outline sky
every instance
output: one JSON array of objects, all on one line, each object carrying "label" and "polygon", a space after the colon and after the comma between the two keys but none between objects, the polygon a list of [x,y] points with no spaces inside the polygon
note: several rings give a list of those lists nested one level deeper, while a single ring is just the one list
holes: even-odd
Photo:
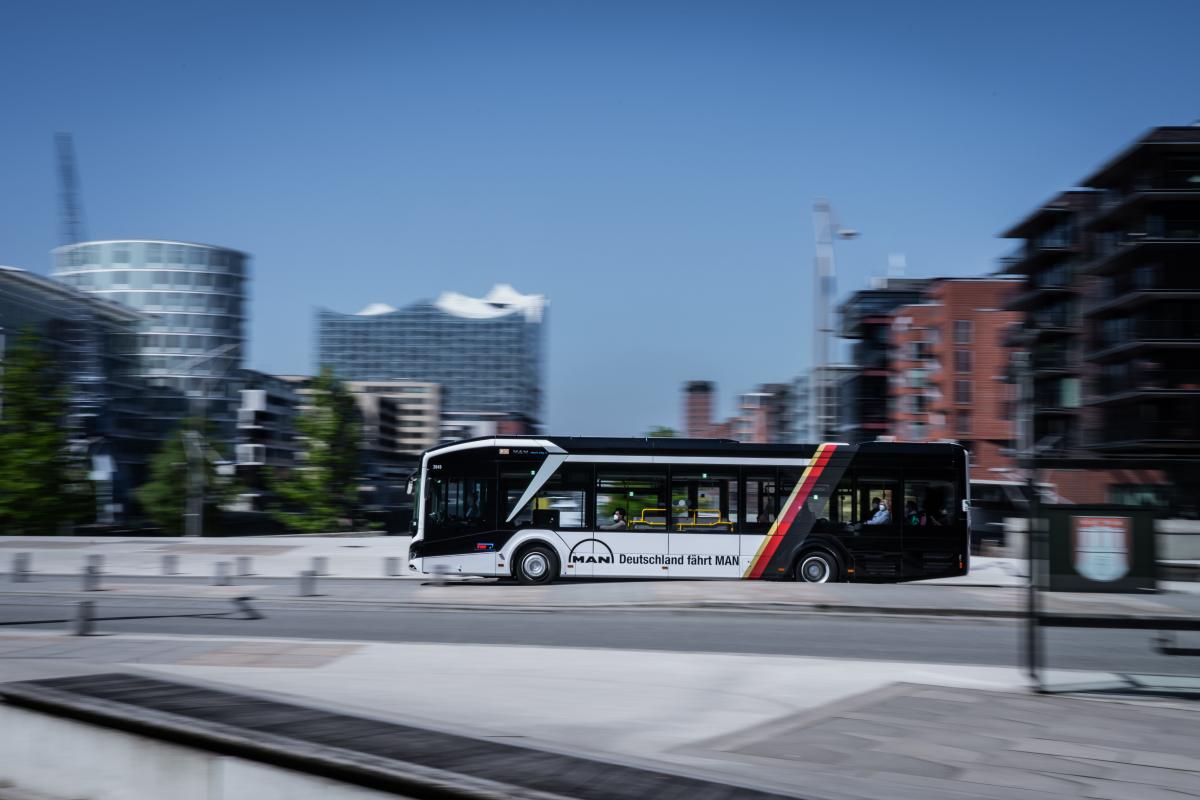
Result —
[{"label": "sky", "polygon": [[1073,185],[1151,126],[1196,122],[1200,3],[1186,2],[730,2],[513,1],[359,2],[74,2],[7,0],[0,4],[0,263],[46,273],[58,233],[53,134],[74,134],[89,238],[174,238],[233,247],[253,255],[247,367],[281,374],[313,370],[316,306],[352,313],[375,301],[400,306],[450,290],[480,296],[498,281],[548,296],[545,428],[559,434],[639,435],[653,425],[681,425],[683,381],[714,379],[730,414],[738,392],[800,374],[811,365],[812,203],[823,195],[859,239],[837,243],[840,297],[887,271],[889,253],[903,253],[911,276],[982,276],[1011,245],[996,235],[1058,191]]}]

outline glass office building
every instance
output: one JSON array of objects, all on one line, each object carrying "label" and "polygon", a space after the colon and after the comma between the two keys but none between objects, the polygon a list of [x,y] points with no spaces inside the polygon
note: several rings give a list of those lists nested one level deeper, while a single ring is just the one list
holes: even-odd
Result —
[{"label": "glass office building", "polygon": [[449,292],[432,301],[420,301],[400,310],[377,303],[354,315],[321,309],[317,312],[318,340],[317,369],[328,366],[344,381],[416,381],[440,384],[443,413],[497,416],[532,430],[540,423],[543,381],[542,342],[546,303],[544,295],[525,295],[506,285],[498,285],[481,299]]},{"label": "glass office building", "polygon": [[164,435],[188,413],[202,413],[216,426],[218,442],[225,450],[234,437],[244,343],[247,255],[231,249],[176,241],[146,240],[88,241],[55,249],[54,277],[69,286],[142,311],[147,315],[131,356],[136,357],[139,373],[151,387],[149,402],[154,426]]}]

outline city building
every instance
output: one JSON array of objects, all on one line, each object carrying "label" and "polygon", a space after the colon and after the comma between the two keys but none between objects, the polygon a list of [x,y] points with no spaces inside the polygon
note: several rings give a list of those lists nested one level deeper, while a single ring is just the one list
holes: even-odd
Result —
[{"label": "city building", "polygon": [[535,432],[541,423],[543,387],[543,331],[547,305],[544,295],[525,295],[506,285],[498,285],[481,299],[447,291],[434,301],[420,301],[400,310],[376,303],[353,315],[322,309],[317,311],[318,341],[317,368],[328,366],[344,381],[410,381],[438,384],[442,413],[466,422],[493,420],[510,432]]},{"label": "city building", "polygon": [[1006,341],[1013,325],[1020,325],[1022,315],[1004,307],[1021,286],[1013,280],[964,278],[933,280],[922,303],[902,306],[892,311],[889,414],[891,434],[904,441],[958,440],[970,453],[973,478],[1013,479],[1017,465],[1013,457],[1015,434],[1015,385],[1009,380],[1014,350]]},{"label": "city building", "polygon": [[[799,375],[794,379],[792,387],[793,407],[793,426],[792,441],[799,443],[809,443],[840,440],[837,425],[841,386],[846,379],[858,371],[852,364],[833,364],[822,367],[813,368],[806,374]],[[813,401],[810,393],[813,386],[823,386],[825,390],[824,402],[815,417]]]},{"label": "city building", "polygon": [[416,455],[441,442],[440,405],[440,390],[437,384],[408,381],[347,381],[345,385],[353,394],[363,417],[364,437],[364,448],[383,452]]},{"label": "city building", "polygon": [[[0,370],[7,352],[26,331],[48,346],[60,371],[68,402],[68,426],[72,443],[88,461],[99,491],[98,522],[121,520],[127,511],[132,491],[144,478],[148,458],[156,447],[157,433],[148,419],[144,384],[137,378],[136,359],[132,354],[145,316],[120,304],[80,292],[62,284],[17,268],[0,267]],[[0,395],[0,414],[4,402]]]},{"label": "city building", "polygon": [[231,456],[235,433],[244,343],[246,286],[249,256],[228,248],[166,240],[89,241],[57,248],[54,252],[54,278],[75,289],[133,308],[146,314],[139,337],[123,341],[128,351],[122,354],[136,363],[136,374],[149,385],[147,396],[151,427],[161,439],[187,415],[203,415],[215,429],[217,441],[211,443]]},{"label": "city building", "polygon": [[[852,341],[852,362],[854,369],[841,380],[837,400],[838,418],[837,435],[824,437],[855,443],[874,440],[880,436],[890,435],[889,402],[891,314],[897,307],[921,302],[930,284],[928,279],[887,277],[873,279],[870,288],[853,293],[839,308],[841,337]],[[820,428],[828,425],[828,418],[817,423]]]},{"label": "city building", "polygon": [[715,412],[715,384],[710,381],[690,381],[684,384],[684,437],[689,438],[711,438]]},{"label": "city building", "polygon": [[690,438],[736,439],[748,443],[787,443],[795,440],[793,385],[780,383],[760,384],[755,391],[744,393],[739,397],[738,414],[722,422],[714,420],[715,384],[709,381],[689,381],[684,384],[684,437]]},{"label": "city building", "polygon": [[301,446],[297,439],[296,418],[301,402],[294,382],[249,369],[241,372],[244,388],[240,392],[240,404],[237,411],[237,442],[235,450],[235,467],[239,486],[243,488],[240,498],[242,509],[256,511],[262,510],[264,496],[268,493],[266,470],[285,472],[298,464],[297,454]]},{"label": "city building", "polygon": [[1170,507],[1175,513],[1198,510],[1200,488],[1200,369],[1195,366],[1200,347],[1200,282],[1193,268],[1200,241],[1200,126],[1168,126],[1150,130],[1081,182],[1082,189],[1059,194],[1002,235],[1023,240],[1017,251],[1003,263],[1005,271],[1024,278],[1024,290],[1012,303],[1027,316],[1021,339],[1030,351],[1034,442],[1043,473],[1071,488],[1059,492],[1078,501],[1134,502]]}]

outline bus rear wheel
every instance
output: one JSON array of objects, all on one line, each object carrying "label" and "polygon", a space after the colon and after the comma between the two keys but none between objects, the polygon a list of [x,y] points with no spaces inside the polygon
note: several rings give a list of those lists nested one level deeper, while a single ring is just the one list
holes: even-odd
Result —
[{"label": "bus rear wheel", "polygon": [[545,546],[537,545],[526,549],[521,552],[514,565],[514,575],[519,583],[523,585],[534,585],[550,583],[555,578],[557,560],[553,552]]},{"label": "bus rear wheel", "polygon": [[840,565],[837,558],[826,550],[810,550],[801,554],[797,561],[794,571],[794,580],[801,582],[824,583],[838,581],[840,577]]}]

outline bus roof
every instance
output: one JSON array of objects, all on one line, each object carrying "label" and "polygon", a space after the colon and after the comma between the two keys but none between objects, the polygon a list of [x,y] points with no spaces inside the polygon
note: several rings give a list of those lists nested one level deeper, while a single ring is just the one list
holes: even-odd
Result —
[{"label": "bus roof", "polygon": [[[436,446],[425,452],[432,453],[451,447],[462,449],[463,445],[496,446],[496,442],[549,442],[570,454],[635,454],[684,455],[719,454],[732,456],[761,457],[811,456],[817,450],[818,444],[777,444],[745,443],[729,439],[694,439],[667,437],[595,437],[547,435],[543,436],[505,436],[497,435],[463,440]],[[949,449],[961,450],[961,444],[945,442],[931,443],[873,442],[857,444],[857,453],[929,455],[944,453]]]}]

